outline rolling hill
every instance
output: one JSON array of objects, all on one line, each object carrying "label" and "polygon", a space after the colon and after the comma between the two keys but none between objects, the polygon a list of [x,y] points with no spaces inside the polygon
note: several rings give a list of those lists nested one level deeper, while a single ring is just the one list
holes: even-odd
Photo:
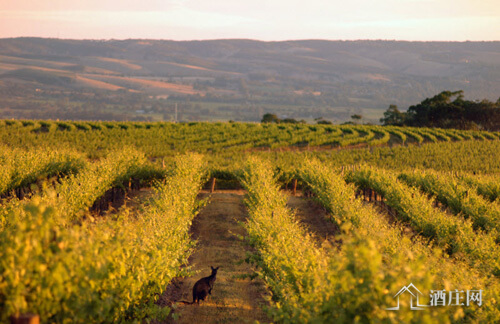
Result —
[{"label": "rolling hill", "polygon": [[335,118],[337,112],[360,112],[374,118],[391,104],[397,104],[403,109],[443,90],[464,90],[467,98],[497,100],[500,94],[500,42],[416,42],[394,41],[340,41],[308,40],[273,42],[238,39],[198,41],[136,40],[74,40],[31,38],[0,39],[0,90],[21,85],[26,88],[56,91],[128,91],[159,98],[266,106],[277,105],[290,107],[284,113],[296,117],[308,117],[320,112],[326,117]]}]

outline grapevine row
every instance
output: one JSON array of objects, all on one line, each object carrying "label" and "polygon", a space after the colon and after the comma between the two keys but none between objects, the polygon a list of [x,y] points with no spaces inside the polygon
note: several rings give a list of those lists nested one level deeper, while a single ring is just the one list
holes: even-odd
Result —
[{"label": "grapevine row", "polygon": [[19,149],[1,148],[0,155],[0,195],[5,195],[14,190],[24,188],[39,181],[37,180],[50,178],[56,176],[62,176],[76,173],[84,167],[85,163],[81,155],[72,151],[51,151],[35,149],[27,151]]},{"label": "grapevine row", "polygon": [[350,182],[354,182],[359,188],[370,188],[384,196],[388,205],[397,211],[397,215],[402,221],[410,223],[414,229],[418,231],[425,237],[432,239],[440,246],[444,246],[450,254],[459,253],[464,253],[472,266],[500,277],[500,247],[496,244],[494,235],[474,230],[471,223],[451,216],[433,207],[433,202],[416,189],[399,182],[393,174],[377,169],[363,167],[346,175],[346,179]]},{"label": "grapevine row", "polygon": [[389,313],[383,308],[392,303],[391,296],[387,291],[397,291],[406,282],[409,270],[414,281],[429,289],[432,282],[432,276],[422,271],[426,264],[420,259],[407,264],[400,253],[395,252],[389,266],[383,262],[382,254],[376,247],[374,241],[352,230],[349,235],[341,236],[342,244],[340,252],[336,247],[328,246],[318,247],[313,237],[294,220],[293,214],[286,206],[286,197],[280,192],[269,165],[256,158],[250,158],[244,170],[244,185],[248,191],[247,205],[250,217],[246,225],[249,236],[248,240],[258,251],[252,258],[261,270],[259,272],[273,293],[273,308],[270,313],[275,321],[290,323],[369,322],[385,322],[390,323],[431,321],[437,319],[443,322],[448,322],[444,309],[433,309],[423,315],[410,312]]},{"label": "grapevine row", "polygon": [[500,242],[500,205],[487,201],[473,191],[449,177],[445,177],[434,172],[429,171],[425,172],[403,172],[399,174],[398,179],[412,186],[419,188],[425,192],[436,197],[436,200],[445,205],[455,214],[459,214],[466,218],[470,218],[473,222],[474,227],[490,232],[497,237],[497,242]]},{"label": "grapevine row", "polygon": [[64,212],[36,197],[25,207],[26,216],[8,230],[0,233],[0,314],[0,320],[5,322],[10,315],[25,313],[37,313],[43,322],[72,323],[103,323],[120,322],[165,316],[169,309],[156,306],[154,301],[172,278],[179,275],[181,265],[186,263],[192,247],[189,234],[190,224],[200,204],[195,200],[204,178],[201,156],[192,155],[178,158],[172,173],[165,183],[158,183],[155,198],[139,216],[126,209],[113,218],[109,217],[97,221],[85,220],[80,226],[62,227],[57,220],[65,217]]},{"label": "grapevine row", "polygon": [[[355,125],[340,125],[266,124],[226,123],[197,123],[177,124],[171,123],[101,122],[4,121],[0,125],[0,141],[12,145],[20,147],[46,146],[50,147],[57,143],[58,148],[64,147],[71,148],[77,147],[88,153],[90,157],[101,157],[109,150],[115,147],[129,146],[144,147],[148,157],[167,156],[171,151],[184,152],[188,151],[207,152],[220,152],[224,150],[239,151],[264,147],[273,149],[290,146],[322,146],[331,145],[343,147],[363,143],[374,146],[386,143],[391,138],[387,133],[389,128],[377,126]],[[452,130],[439,130],[403,127],[390,127],[391,131],[405,142],[404,138],[396,134],[412,137],[417,143],[423,143],[425,135],[427,142],[456,140],[468,138],[489,139],[499,139],[495,133],[456,131],[456,136]],[[158,145],[151,145],[150,138],[158,139]]]},{"label": "grapevine row", "polygon": [[[144,163],[144,155],[130,149],[124,149],[120,151],[113,152],[104,160],[90,165],[79,173],[75,175],[70,175],[56,184],[55,189],[47,188],[41,193],[41,199],[43,204],[51,205],[57,210],[58,222],[61,224],[71,224],[80,221],[85,217],[88,210],[99,197],[103,196],[105,192],[126,179]],[[22,202],[14,199],[7,204],[1,206],[0,211],[0,221],[4,228],[14,223],[25,215],[22,206],[30,202]]]},{"label": "grapevine row", "polygon": [[484,197],[490,201],[493,202],[500,197],[500,183],[498,180],[491,177],[483,176],[477,176],[477,175],[473,177],[468,175],[460,175],[459,179],[468,186],[474,188],[478,194]]},{"label": "grapevine row", "polygon": [[[467,264],[458,260],[451,260],[444,255],[440,251],[430,247],[415,236],[411,241],[403,234],[403,230],[397,225],[390,225],[386,219],[372,208],[355,198],[355,188],[350,184],[346,184],[342,176],[338,174],[325,164],[315,160],[307,159],[297,171],[297,175],[304,183],[307,189],[311,191],[315,200],[328,211],[333,221],[342,226],[352,224],[349,229],[353,232],[362,233],[374,241],[376,247],[385,257],[384,262],[390,264],[393,258],[401,257],[400,252],[409,264],[421,259],[427,267],[427,271],[435,276],[434,286],[446,286],[451,279],[454,286],[466,289],[478,289],[482,287],[489,292],[491,297],[500,292],[500,281],[478,274]],[[490,299],[486,299],[485,304],[479,309],[469,310],[468,316],[479,322],[494,318],[500,313],[500,306]]]}]

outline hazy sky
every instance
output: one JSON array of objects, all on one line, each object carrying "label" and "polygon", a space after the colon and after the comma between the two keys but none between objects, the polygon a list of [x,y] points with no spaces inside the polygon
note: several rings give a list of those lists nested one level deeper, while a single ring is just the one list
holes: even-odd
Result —
[{"label": "hazy sky", "polygon": [[447,40],[451,41],[478,40],[500,40],[500,0],[288,0],[97,0],[0,0],[0,37],[34,36],[85,39],[107,39],[146,38],[183,40],[229,38],[248,38],[264,40],[319,39],[386,39],[409,40]]}]

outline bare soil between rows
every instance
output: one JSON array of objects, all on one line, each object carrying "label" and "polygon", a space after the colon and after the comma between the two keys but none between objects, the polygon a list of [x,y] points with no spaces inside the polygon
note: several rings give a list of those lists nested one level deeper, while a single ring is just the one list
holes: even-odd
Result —
[{"label": "bare soil between rows", "polygon": [[[221,191],[211,194],[204,192],[200,193],[199,198],[203,199],[210,196],[210,202],[195,218],[191,227],[192,238],[197,241],[197,245],[189,261],[189,267],[198,274],[191,277],[183,278],[177,278],[171,282],[159,300],[159,305],[174,306],[174,315],[162,323],[253,323],[257,321],[263,323],[270,322],[262,308],[267,305],[266,297],[268,293],[263,282],[257,278],[253,280],[240,278],[241,275],[253,273],[253,267],[243,261],[249,248],[237,236],[246,236],[246,232],[241,223],[246,220],[247,214],[243,201],[244,191],[237,191]],[[186,305],[174,302],[181,300],[192,302],[192,288],[196,281],[203,277],[209,276],[211,272],[210,266],[220,267],[212,293],[206,300],[197,305]]]},{"label": "bare soil between rows", "polygon": [[340,232],[339,228],[330,218],[330,216],[325,209],[311,199],[302,197],[300,193],[295,196],[291,194],[288,195],[288,199],[287,206],[294,211],[295,217],[298,222],[305,227],[310,234],[315,238],[319,245],[320,245],[326,241],[334,245],[337,243],[335,238]]},{"label": "bare soil between rows", "polygon": [[[264,312],[263,307],[269,306],[267,300],[269,293],[261,279],[242,279],[240,275],[251,274],[256,270],[250,265],[244,262],[247,252],[251,252],[250,248],[237,237],[247,235],[243,225],[247,217],[247,212],[243,202],[245,191],[241,190],[223,190],[211,194],[206,191],[200,192],[199,199],[209,198],[210,202],[195,218],[191,227],[191,233],[192,239],[198,241],[194,252],[189,260],[189,267],[198,274],[191,277],[174,279],[168,286],[158,301],[160,305],[174,308],[172,316],[160,323],[253,323],[257,321],[261,323],[267,323],[271,322]],[[295,218],[317,241],[319,246],[326,242],[335,244],[335,238],[340,229],[330,220],[327,212],[311,199],[305,198],[299,193],[295,196],[288,192],[288,207],[294,211]],[[178,302],[182,300],[192,302],[192,288],[196,281],[203,277],[209,276],[211,272],[210,266],[216,267],[220,266],[212,293],[206,300],[198,305],[186,305]]]}]

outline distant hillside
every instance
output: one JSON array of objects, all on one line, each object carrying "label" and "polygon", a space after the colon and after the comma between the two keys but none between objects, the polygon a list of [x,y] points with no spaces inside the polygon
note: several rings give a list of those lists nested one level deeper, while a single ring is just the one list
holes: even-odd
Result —
[{"label": "distant hillside", "polygon": [[[403,109],[444,90],[464,90],[467,99],[487,99],[496,101],[500,95],[500,42],[415,42],[393,41],[335,41],[313,40],[270,42],[237,39],[202,41],[124,40],[99,41],[29,38],[0,39],[0,89],[16,84],[44,90],[104,90],[109,91],[124,90],[178,100],[188,99],[199,101],[245,104],[294,106],[303,110],[309,108],[318,110],[326,117],[336,116],[335,112],[342,111],[385,110],[389,104],[396,104]],[[291,111],[289,115],[299,116]]]}]

